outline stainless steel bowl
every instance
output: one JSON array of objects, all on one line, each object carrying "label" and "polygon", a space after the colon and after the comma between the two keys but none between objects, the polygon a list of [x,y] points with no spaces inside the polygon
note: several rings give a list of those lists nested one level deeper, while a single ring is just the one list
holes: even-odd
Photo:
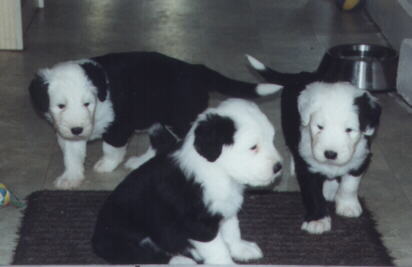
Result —
[{"label": "stainless steel bowl", "polygon": [[396,77],[398,61],[398,55],[396,51],[388,47],[369,44],[349,44],[345,45],[341,45],[330,48],[324,56],[319,66],[318,71],[326,81],[349,81],[354,85],[362,89],[366,89],[372,91],[390,91],[396,89]]}]

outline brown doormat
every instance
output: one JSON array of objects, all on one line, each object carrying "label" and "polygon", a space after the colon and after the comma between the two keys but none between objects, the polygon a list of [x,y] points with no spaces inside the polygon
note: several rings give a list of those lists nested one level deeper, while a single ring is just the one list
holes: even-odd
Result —
[{"label": "brown doormat", "polygon": [[[310,235],[300,230],[303,213],[300,194],[296,192],[249,192],[246,196],[243,208],[239,216],[243,239],[254,241],[263,249],[264,259],[250,263],[256,264],[303,265],[371,265],[377,266],[392,265],[392,260],[382,242],[370,213],[363,204],[365,211],[361,217],[354,219],[344,218],[333,215],[332,222],[332,232],[321,235]],[[98,210],[109,192],[105,191],[39,191],[28,196],[27,205],[20,230],[18,243],[14,257],[13,264],[25,265],[50,264],[106,264],[103,260],[99,258],[92,252],[90,240]]]}]

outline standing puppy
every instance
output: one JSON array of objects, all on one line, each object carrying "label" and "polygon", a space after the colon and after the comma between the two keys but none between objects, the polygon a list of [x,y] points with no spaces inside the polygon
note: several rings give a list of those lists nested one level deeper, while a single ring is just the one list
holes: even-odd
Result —
[{"label": "standing puppy", "polygon": [[[184,140],[168,153],[161,152],[128,175],[111,194],[105,202],[99,213],[92,241],[95,253],[111,263],[120,264],[194,263],[198,261],[207,264],[233,264],[233,259],[245,261],[262,257],[262,252],[256,244],[241,239],[237,214],[242,205],[245,185],[258,186],[269,185],[281,172],[281,159],[273,144],[274,129],[267,118],[254,103],[233,98],[222,103],[216,108],[210,108],[200,115]],[[161,129],[151,133],[154,140],[164,135]]]},{"label": "standing puppy", "polygon": [[321,82],[323,74],[305,72],[297,74],[286,74],[280,73],[266,67],[260,62],[249,56],[250,64],[268,81],[284,85],[281,98],[282,126],[286,142],[292,155],[292,172],[296,172],[306,212],[302,229],[310,233],[318,234],[331,230],[331,220],[328,214],[325,200],[330,201],[335,201],[337,214],[348,217],[357,217],[361,215],[362,209],[358,199],[358,187],[362,176],[368,167],[371,157],[370,148],[373,134],[378,126],[381,110],[375,99],[367,91],[357,88],[346,82]]},{"label": "standing puppy", "polygon": [[[207,108],[209,92],[215,90],[230,95],[242,97],[257,97],[275,92],[280,88],[272,85],[258,85],[229,79],[202,65],[190,64],[158,53],[138,52],[107,54],[106,55],[85,60],[63,62],[47,69],[40,70],[32,81],[29,89],[34,107],[48,119],[55,126],[58,142],[63,152],[65,171],[54,181],[57,188],[68,189],[78,186],[84,178],[84,162],[86,154],[86,142],[103,137],[103,155],[93,168],[98,172],[109,172],[115,169],[123,160],[126,153],[127,142],[135,130],[145,130],[158,123],[166,126],[181,138],[186,134],[191,124],[198,114]],[[136,168],[156,153],[151,147],[142,157],[133,157],[125,163],[128,168]]]}]

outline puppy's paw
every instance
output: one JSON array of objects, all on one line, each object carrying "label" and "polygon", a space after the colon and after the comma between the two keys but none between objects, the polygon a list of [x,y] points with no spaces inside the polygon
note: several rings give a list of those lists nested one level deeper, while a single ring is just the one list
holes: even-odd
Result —
[{"label": "puppy's paw", "polygon": [[317,220],[310,221],[308,222],[304,222],[301,227],[301,229],[308,232],[308,233],[315,234],[321,234],[323,233],[331,230],[331,218],[329,217],[324,217],[324,218]]},{"label": "puppy's paw", "polygon": [[246,261],[254,259],[258,259],[263,257],[263,254],[261,250],[257,244],[253,242],[250,242],[242,240],[241,241],[240,243],[232,244],[230,247],[230,253],[233,258],[240,261]]},{"label": "puppy's paw", "polygon": [[145,163],[148,159],[144,158],[145,157],[140,157],[134,156],[129,158],[124,165],[127,169],[133,170],[138,168]]},{"label": "puppy's paw", "polygon": [[346,217],[359,217],[362,213],[362,208],[357,198],[344,199],[338,198],[336,200],[336,213],[339,215]]},{"label": "puppy's paw", "polygon": [[99,173],[104,173],[111,172],[118,166],[119,162],[103,157],[102,157],[99,161],[98,160],[94,166],[94,170]]},{"label": "puppy's paw", "polygon": [[62,175],[57,178],[54,182],[55,187],[59,189],[68,190],[78,187],[82,182],[84,180],[84,176],[82,175],[71,175],[67,173],[63,173]]},{"label": "puppy's paw", "polygon": [[177,255],[179,256],[173,256],[170,260],[168,264],[173,265],[190,264],[190,265],[194,264],[198,264],[192,259],[184,256]]}]

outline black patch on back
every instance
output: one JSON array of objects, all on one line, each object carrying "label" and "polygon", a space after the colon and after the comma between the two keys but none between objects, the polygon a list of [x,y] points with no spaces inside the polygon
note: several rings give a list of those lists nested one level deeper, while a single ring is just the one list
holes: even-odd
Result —
[{"label": "black patch on back", "polygon": [[99,100],[103,102],[106,99],[108,87],[106,76],[104,71],[101,67],[96,65],[93,63],[83,63],[85,64],[80,64],[80,65],[83,69],[88,77],[92,82],[93,84],[97,89],[97,95]]},{"label": "black patch on back", "polygon": [[207,115],[206,120],[200,121],[195,131],[195,138],[194,145],[197,152],[211,162],[215,161],[219,156],[222,150],[223,145],[229,145],[233,144],[234,140],[234,134],[236,130],[235,125],[232,119],[215,114]]},{"label": "black patch on back", "polygon": [[29,86],[29,91],[32,103],[35,109],[41,113],[45,113],[48,111],[49,107],[48,85],[44,78],[38,74],[36,74]]},{"label": "black patch on back", "polygon": [[358,112],[360,128],[361,131],[365,131],[368,127],[374,129],[378,126],[381,112],[381,107],[375,102],[371,99],[367,93],[365,93],[361,96],[354,99],[354,105],[358,107]]}]

